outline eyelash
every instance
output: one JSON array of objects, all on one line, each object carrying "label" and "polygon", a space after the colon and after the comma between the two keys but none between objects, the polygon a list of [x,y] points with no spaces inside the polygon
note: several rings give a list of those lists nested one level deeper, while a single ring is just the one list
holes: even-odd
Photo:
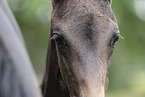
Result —
[{"label": "eyelash", "polygon": [[113,37],[111,41],[111,46],[113,49],[116,45],[119,39],[119,38],[124,39],[118,32],[116,35],[116,32],[113,36]]},{"label": "eyelash", "polygon": [[58,31],[54,31],[53,34],[52,38],[50,39],[53,40],[56,42],[58,48],[61,49],[65,48],[67,45],[67,43],[62,34],[62,32]]}]

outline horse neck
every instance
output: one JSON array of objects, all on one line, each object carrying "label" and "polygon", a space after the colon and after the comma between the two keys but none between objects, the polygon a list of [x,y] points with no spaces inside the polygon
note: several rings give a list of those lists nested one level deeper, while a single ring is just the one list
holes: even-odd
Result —
[{"label": "horse neck", "polygon": [[52,36],[52,29],[51,32],[49,36],[49,45],[48,50],[46,64],[46,71],[43,84],[42,87],[42,92],[44,93],[44,97],[69,97],[69,94],[68,89],[61,76],[59,67],[58,62],[57,54],[56,49],[55,42],[51,40],[50,39]]}]

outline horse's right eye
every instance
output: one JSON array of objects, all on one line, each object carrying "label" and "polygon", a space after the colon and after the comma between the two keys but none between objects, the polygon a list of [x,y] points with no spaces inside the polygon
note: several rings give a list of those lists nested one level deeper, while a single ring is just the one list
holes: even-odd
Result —
[{"label": "horse's right eye", "polygon": [[118,35],[114,35],[113,38],[111,45],[111,46],[115,46],[116,45],[118,40],[119,40],[119,36]]},{"label": "horse's right eye", "polygon": [[58,48],[60,49],[65,48],[67,44],[65,39],[64,38],[62,34],[62,32],[58,31],[54,31],[53,34],[52,38],[50,39],[53,40],[56,42]]},{"label": "horse's right eye", "polygon": [[119,38],[124,39],[119,33],[115,33],[113,36],[112,40],[111,41],[111,47],[115,47],[115,46],[117,43],[119,39]]},{"label": "horse's right eye", "polygon": [[62,39],[62,36],[56,33],[54,33],[51,39],[51,40],[55,40],[58,44],[59,41],[60,43]]}]

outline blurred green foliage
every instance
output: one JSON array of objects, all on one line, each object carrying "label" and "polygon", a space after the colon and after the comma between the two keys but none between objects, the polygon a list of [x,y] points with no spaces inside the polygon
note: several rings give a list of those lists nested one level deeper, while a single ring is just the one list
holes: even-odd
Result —
[{"label": "blurred green foliage", "polygon": [[[113,57],[112,60],[112,65],[110,69],[109,76],[110,81],[109,83],[109,87],[107,91],[106,97],[145,97],[145,20],[145,0],[113,0],[112,7],[113,10],[117,19],[121,34],[125,39],[119,41],[114,51]],[[19,24],[23,34],[29,54],[33,64],[36,72],[38,76],[39,81],[41,81],[44,72],[47,47],[49,31],[49,27],[51,12],[51,1],[49,0],[8,0],[8,2]]]}]

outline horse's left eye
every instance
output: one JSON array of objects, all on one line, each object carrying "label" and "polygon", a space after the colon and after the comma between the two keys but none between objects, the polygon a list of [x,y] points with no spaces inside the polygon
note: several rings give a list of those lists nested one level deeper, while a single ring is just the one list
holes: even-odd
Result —
[{"label": "horse's left eye", "polygon": [[123,40],[123,37],[118,33],[116,34],[114,34],[112,39],[111,42],[111,47],[115,47],[115,45],[116,45],[118,40],[120,39],[118,38],[122,38]]},{"label": "horse's left eye", "polygon": [[67,44],[65,39],[64,38],[62,34],[62,32],[58,31],[54,31],[53,34],[52,38],[50,39],[53,40],[56,42],[58,48],[60,49],[65,48]]}]

